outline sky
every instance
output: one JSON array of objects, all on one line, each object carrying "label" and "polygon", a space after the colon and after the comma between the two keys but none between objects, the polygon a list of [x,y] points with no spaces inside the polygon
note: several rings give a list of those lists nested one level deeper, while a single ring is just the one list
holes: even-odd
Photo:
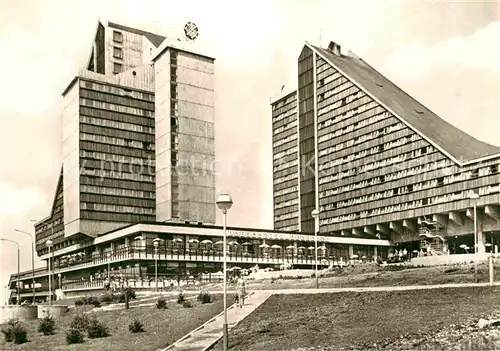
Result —
[{"label": "sky", "polygon": [[[297,78],[297,59],[304,42],[326,46],[332,40],[351,50],[440,116],[477,138],[500,146],[500,3],[495,1],[355,0],[256,0],[249,2],[225,0],[133,0],[79,1],[49,0],[0,0],[0,65],[3,69],[0,87],[0,236],[18,241],[21,246],[21,270],[31,269],[30,236],[15,233],[14,228],[34,233],[31,220],[41,220],[49,214],[61,165],[61,122],[60,109],[61,93],[87,59],[98,18],[172,37],[182,37],[183,24],[192,20],[199,27],[200,35],[194,46],[216,59],[216,159],[221,168],[216,181],[216,191],[230,193],[235,203],[228,216],[228,225],[272,228],[272,173],[270,99],[279,95],[284,84],[286,93],[295,90]],[[0,241],[0,303],[10,274],[17,269],[15,245]]]}]

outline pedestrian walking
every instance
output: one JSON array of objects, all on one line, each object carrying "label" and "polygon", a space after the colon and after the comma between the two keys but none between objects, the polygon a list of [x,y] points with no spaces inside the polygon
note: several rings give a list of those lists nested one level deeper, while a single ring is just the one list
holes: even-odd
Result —
[{"label": "pedestrian walking", "polygon": [[240,308],[242,308],[244,304],[244,301],[246,293],[246,282],[244,278],[240,275],[237,281],[236,287],[238,296],[238,304]]}]

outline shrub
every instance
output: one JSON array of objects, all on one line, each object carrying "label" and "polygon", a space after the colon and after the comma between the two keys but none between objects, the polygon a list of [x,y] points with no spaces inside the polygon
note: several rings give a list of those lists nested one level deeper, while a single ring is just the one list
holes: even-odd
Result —
[{"label": "shrub", "polygon": [[38,328],[38,332],[40,332],[44,335],[53,335],[55,332],[55,321],[52,317],[48,316],[46,316],[40,320]]},{"label": "shrub", "polygon": [[109,336],[109,332],[107,326],[105,325],[96,318],[94,316],[94,318],[90,320],[88,325],[87,328],[88,337],[92,339],[94,338],[98,338],[105,337]]},{"label": "shrub", "polygon": [[66,335],[66,340],[67,344],[72,344],[83,343],[84,341],[84,337],[83,332],[79,329],[73,328],[71,328],[67,330]]},{"label": "shrub", "polygon": [[86,303],[85,302],[83,298],[78,298],[80,299],[75,300],[75,306],[82,306]]},{"label": "shrub", "polygon": [[101,303],[97,297],[94,296],[87,299],[87,304],[92,305],[97,308],[101,306]]},{"label": "shrub", "polygon": [[112,303],[114,301],[113,299],[113,295],[111,294],[106,293],[106,294],[101,295],[100,300],[101,303],[106,304]]},{"label": "shrub", "polygon": [[14,318],[9,320],[5,328],[1,329],[4,336],[6,342],[12,342],[12,341],[16,344],[21,344],[27,342],[27,331],[25,325],[18,320]]},{"label": "shrub", "polygon": [[129,330],[133,333],[143,332],[145,331],[144,326],[141,322],[136,319],[131,323],[129,325]]},{"label": "shrub", "polygon": [[184,308],[190,308],[194,306],[192,304],[191,301],[188,300],[184,300],[182,304]]},{"label": "shrub", "polygon": [[179,304],[183,304],[186,299],[185,298],[184,294],[181,292],[180,292],[177,298],[177,303]]},{"label": "shrub", "polygon": [[167,301],[163,298],[161,297],[157,300],[156,305],[158,309],[166,309],[167,307]]},{"label": "shrub", "polygon": [[202,304],[211,303],[212,301],[212,296],[207,292],[200,292],[200,293],[197,298],[197,300],[201,302]]},{"label": "shrub", "polygon": [[73,318],[70,323],[70,329],[77,329],[81,331],[85,331],[89,325],[90,321],[89,317],[86,315],[82,314],[78,314],[73,317]]}]

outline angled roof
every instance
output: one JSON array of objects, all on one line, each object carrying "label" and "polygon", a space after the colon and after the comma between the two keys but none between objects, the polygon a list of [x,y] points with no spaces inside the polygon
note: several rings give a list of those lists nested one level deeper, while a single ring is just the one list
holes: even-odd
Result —
[{"label": "angled roof", "polygon": [[363,90],[376,99],[389,110],[399,117],[414,130],[440,149],[447,155],[460,164],[500,154],[500,148],[478,140],[454,126],[438,116],[429,109],[420,103],[360,58],[335,54],[329,50],[306,44],[314,50],[350,79]]},{"label": "angled roof", "polygon": [[114,23],[110,22],[107,23],[109,27],[129,32],[136,34],[145,36],[157,49],[161,44],[166,38],[166,37],[149,32],[134,28]]}]

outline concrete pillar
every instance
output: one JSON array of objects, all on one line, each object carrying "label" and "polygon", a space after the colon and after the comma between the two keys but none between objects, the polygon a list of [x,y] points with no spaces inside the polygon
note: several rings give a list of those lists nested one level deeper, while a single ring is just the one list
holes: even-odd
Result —
[{"label": "concrete pillar", "polygon": [[115,242],[111,242],[110,245],[110,249],[113,254],[115,252],[115,248],[116,246]]},{"label": "concrete pillar", "polygon": [[351,258],[354,253],[353,246],[351,243],[348,247],[349,256],[349,260]]},{"label": "concrete pillar", "polygon": [[480,212],[478,207],[477,212],[477,233],[478,249],[478,253],[483,254],[481,253],[485,253],[485,246],[483,228],[483,224],[484,214]]},{"label": "concrete pillar", "polygon": [[373,248],[373,255],[375,259],[378,255],[378,249],[375,245]]}]

